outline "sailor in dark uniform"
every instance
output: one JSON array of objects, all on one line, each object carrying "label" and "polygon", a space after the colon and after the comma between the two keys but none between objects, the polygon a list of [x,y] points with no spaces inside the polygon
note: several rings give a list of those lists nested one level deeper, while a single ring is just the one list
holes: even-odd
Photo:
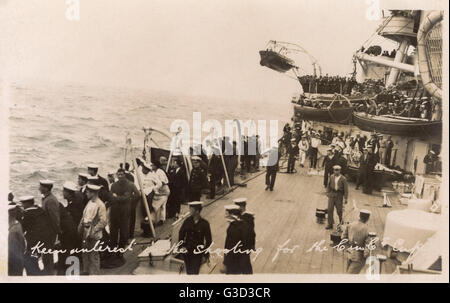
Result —
[{"label": "sailor in dark uniform", "polygon": [[367,220],[368,222],[371,212],[364,209],[360,211],[359,220],[353,222],[346,226],[342,235],[342,239],[347,239],[350,247],[348,251],[349,254],[347,262],[347,273],[352,274],[359,274],[361,270],[364,266],[366,262],[366,258],[369,253],[368,245],[370,241]]},{"label": "sailor in dark uniform", "polygon": [[89,164],[87,167],[88,174],[93,177],[96,176],[98,177],[98,185],[102,186],[104,190],[109,190],[109,188],[108,181],[104,178],[98,174],[98,165],[94,164]]},{"label": "sailor in dark uniform", "polygon": [[[27,275],[42,275],[43,273],[40,269],[38,263],[39,258],[41,256],[36,249],[33,253],[31,249],[36,246],[39,242],[43,243],[43,247],[49,248],[54,246],[55,233],[53,229],[48,216],[42,208],[34,204],[35,202],[33,196],[24,196],[19,199],[24,209],[22,226],[24,231],[27,244],[27,246],[24,258],[24,265]],[[50,255],[53,259],[53,254]]]},{"label": "sailor in dark uniform", "polygon": [[189,196],[189,201],[199,201],[201,197],[201,190],[207,186],[207,173],[205,169],[201,167],[201,158],[197,156],[193,156],[192,161],[193,169],[192,167],[189,183],[189,187],[190,191]]},{"label": "sailor in dark uniform", "polygon": [[229,223],[225,241],[225,252],[223,264],[224,266],[223,272],[227,274],[244,274],[246,267],[245,247],[248,237],[248,229],[247,223],[240,218],[241,213],[239,206],[233,204],[225,206],[226,212],[226,218]]},{"label": "sailor in dark uniform", "polygon": [[281,156],[279,150],[277,146],[270,148],[267,164],[266,162],[266,171],[265,182],[266,186],[265,190],[268,190],[273,191],[277,173],[279,168],[279,160]]},{"label": "sailor in dark uniform", "polygon": [[179,232],[179,241],[182,241],[182,246],[188,251],[184,254],[184,258],[187,274],[199,274],[200,267],[202,263],[203,258],[209,263],[209,255],[207,252],[203,253],[198,252],[210,247],[212,241],[211,232],[209,223],[203,218],[200,215],[203,203],[199,201],[188,202],[190,215],[183,223]]},{"label": "sailor in dark uniform", "polygon": [[324,170],[324,179],[323,184],[325,188],[327,187],[328,183],[328,179],[333,170],[332,168],[335,164],[335,161],[336,159],[334,155],[332,147],[327,149],[327,154],[324,158],[323,164]]},{"label": "sailor in dark uniform", "polygon": [[373,147],[370,145],[367,146],[368,153],[366,162],[365,173],[363,188],[363,192],[366,194],[372,194],[372,192],[374,185],[374,177],[375,179],[374,169],[378,161],[377,160],[377,156],[373,152]]},{"label": "sailor in dark uniform", "polygon": [[219,183],[220,185],[220,180],[222,175],[223,167],[220,154],[220,150],[218,148],[212,147],[212,155],[209,161],[208,169],[208,173],[210,176],[209,189],[210,187],[209,199],[215,199],[216,187]]},{"label": "sailor in dark uniform", "polygon": [[89,175],[85,173],[79,173],[78,176],[78,181],[79,191],[82,197],[83,208],[84,208],[88,201],[88,199],[86,193],[86,186],[88,183],[88,181]]},{"label": "sailor in dark uniform", "polygon": [[[66,251],[63,253],[59,253],[58,258],[57,271],[58,275],[65,275],[66,271],[69,266],[66,261],[66,260],[70,255],[71,250],[81,247],[81,239],[78,234],[77,229],[78,224],[81,218],[76,217],[74,218],[72,213],[61,203],[59,203],[60,223],[61,233],[59,236],[60,243],[58,248]],[[69,191],[76,192],[76,186],[71,182],[66,182],[63,187],[63,193]],[[76,202],[70,202],[72,211],[77,210],[77,211],[82,210],[81,206],[81,201]],[[78,206],[77,207],[72,204],[77,202]]]},{"label": "sailor in dark uniform", "polygon": [[172,160],[172,166],[169,170],[169,185],[170,193],[167,204],[167,218],[178,218],[180,211],[181,204],[184,204],[186,199],[185,196],[186,185],[187,183],[186,173],[183,167],[181,160],[177,158]]},{"label": "sailor in dark uniform", "polygon": [[[124,249],[128,242],[130,225],[129,221],[130,219],[130,206],[141,198],[141,194],[133,183],[126,178],[125,169],[119,168],[117,172],[118,180],[111,185],[111,192],[113,196],[111,201],[110,212],[110,223],[109,221],[111,239],[110,242],[111,247],[117,247]],[[112,254],[110,259],[108,261],[112,263],[121,264],[125,263],[125,261],[122,253],[119,252],[115,254]]]},{"label": "sailor in dark uniform", "polygon": [[99,192],[99,198],[104,202],[106,207],[109,208],[109,204],[112,200],[112,195],[110,192],[109,188],[109,184],[107,180],[98,174],[98,165],[94,164],[89,164],[87,167],[89,177],[88,178],[88,183],[101,186],[101,188]]},{"label": "sailor in dark uniform", "polygon": [[295,164],[296,156],[297,156],[299,152],[299,148],[295,138],[292,138],[290,147],[288,150],[288,155],[289,153],[288,160],[288,164],[287,173],[294,173],[295,168]]},{"label": "sailor in dark uniform", "polygon": [[83,202],[83,197],[81,193],[73,182],[68,181],[63,184],[63,197],[67,202],[66,211],[71,215],[73,220],[76,225],[78,225],[81,219],[84,207]]},{"label": "sailor in dark uniform", "polygon": [[[49,218],[51,227],[53,231],[53,244],[51,243],[45,248],[50,249],[54,249],[55,244],[59,241],[58,236],[61,236],[60,215],[60,203],[51,191],[53,187],[54,182],[50,180],[41,180],[40,183],[39,190],[43,196],[42,203],[42,208],[46,213]],[[52,254],[44,254],[43,256],[44,270],[46,274],[53,275],[54,273],[54,263]]]},{"label": "sailor in dark uniform", "polygon": [[23,230],[21,225],[17,219],[19,207],[15,204],[9,204],[8,207],[8,247],[8,276],[22,276],[24,268],[24,256],[26,245],[26,239],[25,241]]},{"label": "sailor in dark uniform", "polygon": [[[255,251],[255,243],[256,239],[254,219],[254,214],[250,212],[246,211],[247,198],[237,198],[232,201],[240,208],[241,216],[242,220],[247,223],[248,231],[247,233],[248,237],[244,249]],[[250,257],[250,253],[244,254],[245,260],[245,266],[243,272],[245,274],[253,274],[253,272]]]}]

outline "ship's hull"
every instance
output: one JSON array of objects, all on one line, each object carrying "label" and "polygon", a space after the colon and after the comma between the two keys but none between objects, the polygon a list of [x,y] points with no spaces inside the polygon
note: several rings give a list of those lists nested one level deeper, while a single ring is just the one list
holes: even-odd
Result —
[{"label": "ship's hull", "polygon": [[294,104],[294,113],[296,118],[305,120],[314,121],[327,122],[343,124],[348,124],[352,119],[352,115],[353,107],[339,107],[328,109],[320,109],[307,106],[303,106]]},{"label": "ship's hull", "polygon": [[402,136],[425,138],[440,138],[442,135],[442,121],[427,121],[420,119],[386,116],[375,116],[362,113],[353,113],[353,120],[355,125],[359,128],[366,131],[374,131],[386,134]]},{"label": "ship's hull", "polygon": [[261,58],[260,63],[263,66],[265,66],[269,68],[283,73],[289,70],[294,67],[295,67],[294,62],[290,59],[276,52],[272,51],[260,51],[259,53]]}]

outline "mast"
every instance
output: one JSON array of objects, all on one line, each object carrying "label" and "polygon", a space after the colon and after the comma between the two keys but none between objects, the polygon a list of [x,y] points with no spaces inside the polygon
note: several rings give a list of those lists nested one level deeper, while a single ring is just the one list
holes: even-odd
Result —
[{"label": "mast", "polygon": [[382,65],[387,67],[391,67],[388,77],[385,84],[388,87],[396,83],[400,72],[401,71],[412,73],[416,73],[417,69],[415,65],[405,63],[407,57],[406,55],[410,46],[417,46],[417,25],[418,17],[420,20],[420,11],[396,10],[398,11],[392,11],[392,15],[384,18],[384,22],[377,31],[378,35],[395,42],[399,43],[394,60],[390,60],[382,57],[369,55],[360,51],[355,54],[355,58],[363,62],[371,62]]}]

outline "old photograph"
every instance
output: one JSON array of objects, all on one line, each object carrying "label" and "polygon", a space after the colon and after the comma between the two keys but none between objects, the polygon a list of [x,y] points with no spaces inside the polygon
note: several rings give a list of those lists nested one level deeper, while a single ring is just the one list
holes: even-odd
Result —
[{"label": "old photograph", "polygon": [[284,0],[280,1],[232,0],[0,0],[1,195],[0,281],[89,281],[155,281],[164,276],[163,282],[278,282],[448,282],[448,5],[447,1],[367,0]]}]

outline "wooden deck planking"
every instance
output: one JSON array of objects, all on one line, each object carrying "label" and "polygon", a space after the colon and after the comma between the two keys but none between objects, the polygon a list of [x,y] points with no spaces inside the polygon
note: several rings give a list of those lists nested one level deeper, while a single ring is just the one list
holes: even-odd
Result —
[{"label": "wooden deck planking", "polygon": [[[273,246],[271,247],[264,246],[266,253],[266,260],[264,263],[263,272],[272,272],[280,263],[285,263],[286,255],[280,251],[277,256],[278,248],[291,238],[292,233],[296,232],[296,228],[295,221],[298,216],[299,209],[296,207],[298,198],[284,190],[278,190],[279,186],[278,181],[283,180],[284,183],[282,188],[288,187],[292,189],[295,184],[294,180],[289,178],[285,178],[289,175],[283,174],[277,174],[277,182],[275,186],[275,191],[269,194],[274,195],[273,201],[273,207],[268,206],[268,208],[272,208],[271,213],[276,213],[277,217],[282,218],[276,220],[275,225],[270,231],[269,239],[272,240]],[[283,247],[291,247],[295,245],[291,240]]]},{"label": "wooden deck planking", "polygon": [[[210,222],[214,244],[214,248],[223,248],[228,223],[224,217],[224,205],[232,203],[233,199],[239,197],[248,197],[247,209],[255,213],[256,248],[262,247],[263,251],[252,264],[254,273],[287,273],[310,274],[316,273],[327,274],[343,274],[345,265],[344,254],[333,249],[330,245],[330,231],[325,230],[326,224],[316,224],[315,219],[315,211],[317,207],[325,207],[327,199],[322,183],[322,176],[306,176],[306,169],[298,169],[299,173],[293,174],[278,173],[274,192],[264,190],[264,174],[257,176],[248,183],[248,187],[239,187],[203,209],[202,215]],[[377,232],[377,236],[382,239],[386,215],[389,211],[405,208],[398,203],[393,203],[393,208],[382,208],[382,197],[375,195],[366,195],[354,189],[354,184],[350,182],[349,191],[349,202],[345,214],[352,205],[352,199],[356,200],[358,209],[367,208],[373,212],[369,222],[369,230]],[[101,271],[107,274],[131,273],[138,262],[133,260],[142,249],[137,247],[133,252],[127,253],[126,258],[131,261],[119,269]],[[287,239],[291,239],[287,247],[298,246],[293,253],[280,253],[273,263],[272,259],[276,254],[278,245],[283,244]],[[306,252],[315,242],[325,240],[322,246],[329,249],[324,252]],[[170,223],[156,229],[162,239],[170,234]],[[389,259],[383,267],[383,272],[391,273],[395,268],[395,263]],[[212,273],[219,274],[222,261],[222,257],[213,257],[218,264]],[[351,221],[358,218],[356,212],[345,219]],[[385,253],[381,248],[377,253]]]}]

